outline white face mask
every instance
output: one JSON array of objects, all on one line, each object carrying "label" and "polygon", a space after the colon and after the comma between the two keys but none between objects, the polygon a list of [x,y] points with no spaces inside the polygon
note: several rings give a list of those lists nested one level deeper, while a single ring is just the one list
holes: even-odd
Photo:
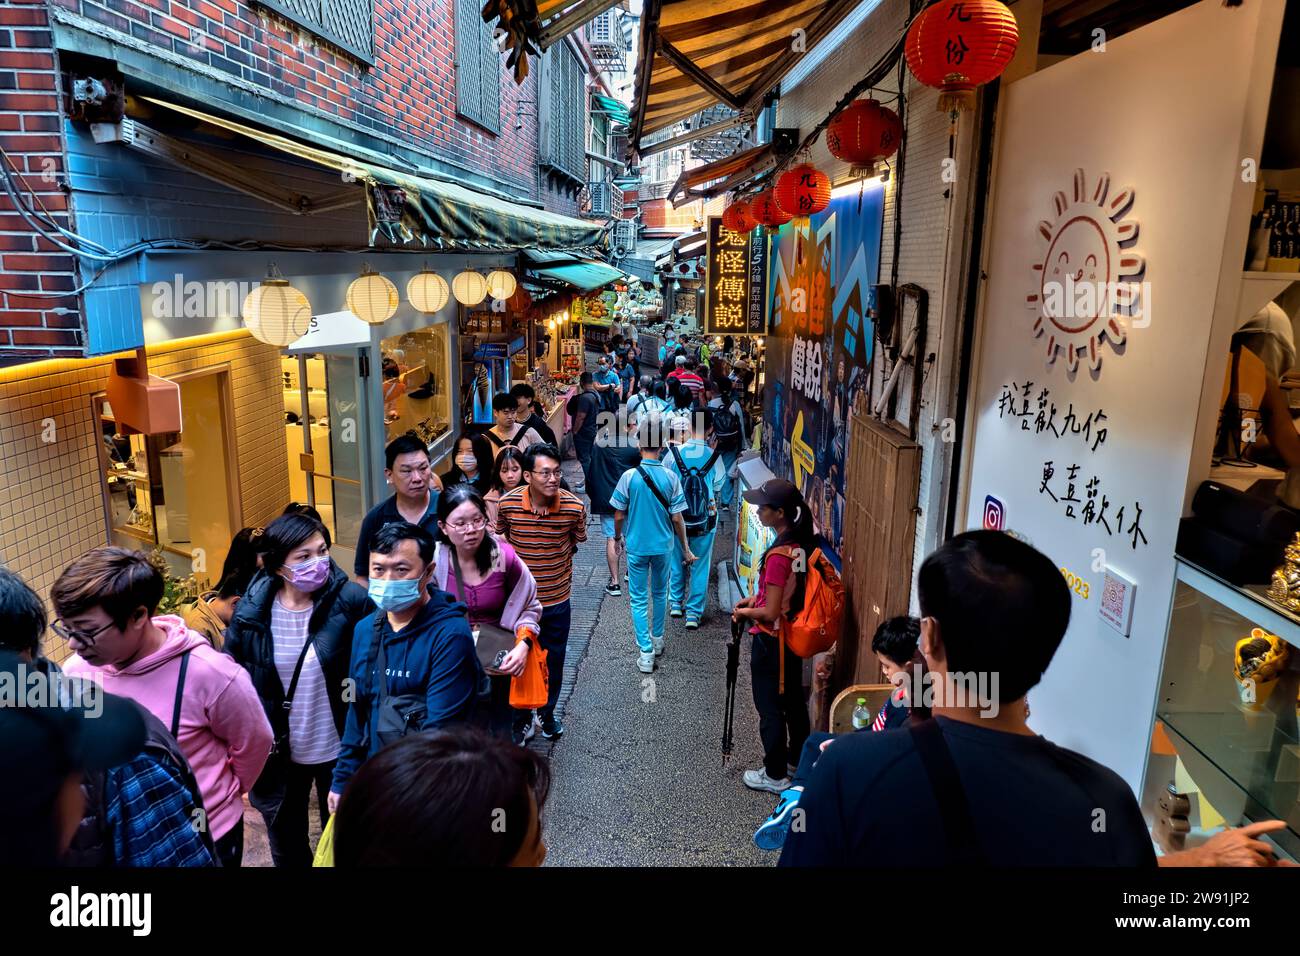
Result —
[{"label": "white face mask", "polygon": [[461,471],[468,473],[476,471],[477,459],[471,454],[469,455],[461,455],[456,458],[456,463]]}]

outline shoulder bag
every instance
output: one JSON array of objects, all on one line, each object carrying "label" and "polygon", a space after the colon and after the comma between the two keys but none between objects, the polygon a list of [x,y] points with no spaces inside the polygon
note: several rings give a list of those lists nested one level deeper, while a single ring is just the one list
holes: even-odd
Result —
[{"label": "shoulder bag", "polygon": [[372,736],[380,748],[422,729],[427,712],[427,700],[424,694],[389,695],[386,671],[386,653],[383,640],[383,632],[386,615],[379,610],[376,614],[374,640],[376,648],[373,658],[377,665],[375,702],[372,707],[371,719],[373,728]]},{"label": "shoulder bag", "polygon": [[[507,676],[500,669],[500,665],[507,654],[515,647],[515,636],[512,632],[496,624],[482,623],[474,627],[476,653],[485,673],[491,676]],[[467,593],[456,549],[452,546],[448,551],[460,593],[460,600],[465,601]]]}]

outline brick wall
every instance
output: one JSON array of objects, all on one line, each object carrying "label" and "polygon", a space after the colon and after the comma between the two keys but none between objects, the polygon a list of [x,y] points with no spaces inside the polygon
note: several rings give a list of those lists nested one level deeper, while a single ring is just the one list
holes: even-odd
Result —
[{"label": "brick wall", "polygon": [[[92,397],[105,389],[110,365],[108,359],[52,360],[0,372],[0,468],[7,477],[0,485],[0,563],[20,574],[44,598],[63,567],[85,551],[108,543],[104,512],[104,485],[97,448],[101,436],[93,412]],[[226,452],[237,461],[243,525],[266,523],[288,502],[288,474],[279,350],[255,341],[245,332],[236,332],[188,346],[185,342],[149,349],[150,372],[164,377],[229,363],[236,447]],[[66,655],[66,647],[46,647],[58,660]]]},{"label": "brick wall", "polygon": [[515,186],[526,196],[536,199],[537,109],[518,109],[522,100],[536,101],[536,73],[518,88],[501,65],[501,132],[498,136],[456,115],[452,0],[375,0],[373,68],[306,30],[268,11],[237,0],[49,0],[54,4],[101,24],[105,32],[132,36],[210,70],[287,99],[304,108],[401,141],[419,152],[442,157]]},{"label": "brick wall", "polygon": [[[900,212],[898,184],[893,180],[885,187],[885,212],[880,261],[880,282],[890,282],[895,216],[902,215],[902,232],[898,258],[898,284],[916,283],[929,293],[926,351],[936,357],[923,383],[917,441],[923,450],[914,566],[942,541],[947,482],[951,474],[951,445],[944,442],[944,419],[959,418],[953,389],[960,337],[960,303],[952,291],[962,279],[948,263],[963,241],[959,228],[965,220],[965,192],[943,178],[943,160],[948,157],[949,116],[937,110],[937,92],[921,85],[907,72],[907,154]],[[800,128],[802,136],[823,120],[841,97],[891,45],[907,21],[908,0],[885,0],[793,89],[782,89],[776,126]],[[849,181],[849,165],[829,155],[822,136],[814,146],[811,161],[829,174],[835,185]],[[975,135],[969,120],[964,120],[959,138],[957,175],[961,180],[972,174],[972,160],[961,151],[970,147]],[[897,71],[891,71],[874,95],[896,110]],[[903,373],[897,394],[900,414],[911,408],[911,375]],[[880,374],[876,375],[872,389],[880,387]],[[846,483],[851,486],[854,476],[846,474]]]},{"label": "brick wall", "polygon": [[[56,54],[52,50],[46,9],[38,2],[0,1],[0,145],[54,221],[68,227],[67,198],[58,184],[65,171],[60,121]],[[73,258],[42,238],[22,219],[12,201],[0,190],[0,367],[36,357],[78,354],[80,343],[80,321],[75,297],[19,296],[15,292],[60,293],[76,288]],[[53,310],[62,307],[73,311],[60,313]]]}]

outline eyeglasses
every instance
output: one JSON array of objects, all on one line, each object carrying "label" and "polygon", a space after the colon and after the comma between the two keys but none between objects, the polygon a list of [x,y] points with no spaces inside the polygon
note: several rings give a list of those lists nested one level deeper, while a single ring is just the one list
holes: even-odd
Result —
[{"label": "eyeglasses", "polygon": [[114,626],[114,622],[111,621],[93,631],[88,632],[76,630],[68,627],[61,619],[57,619],[51,623],[51,629],[58,635],[66,640],[74,640],[86,646],[93,646],[96,637],[106,630]]},{"label": "eyeglasses", "polygon": [[562,471],[558,469],[535,470],[531,473],[543,480],[556,479],[562,477]]},{"label": "eyeglasses", "polygon": [[472,520],[468,522],[451,524],[447,525],[450,529],[459,533],[464,533],[482,530],[486,527],[487,523],[486,519],[481,518]]}]

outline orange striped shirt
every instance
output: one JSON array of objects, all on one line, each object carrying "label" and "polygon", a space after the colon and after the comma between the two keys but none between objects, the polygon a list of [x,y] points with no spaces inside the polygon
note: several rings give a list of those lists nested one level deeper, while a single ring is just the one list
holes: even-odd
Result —
[{"label": "orange striped shirt", "polygon": [[541,514],[534,514],[528,486],[523,485],[502,496],[498,502],[496,532],[509,542],[535,577],[540,603],[545,607],[563,603],[570,598],[574,555],[578,544],[586,540],[586,510],[580,498],[560,488],[557,506]]}]

